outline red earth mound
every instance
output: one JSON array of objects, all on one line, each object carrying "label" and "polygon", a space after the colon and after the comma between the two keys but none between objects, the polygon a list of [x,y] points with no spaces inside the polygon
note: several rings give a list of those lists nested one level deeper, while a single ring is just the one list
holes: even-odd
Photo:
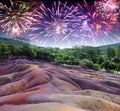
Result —
[{"label": "red earth mound", "polygon": [[[30,104],[31,102],[30,97],[34,95],[38,95],[39,94],[38,98],[32,99],[32,104],[37,101],[37,103],[52,102],[61,102],[56,99],[52,99],[48,96],[57,94],[80,95],[85,95],[81,93],[83,91],[90,90],[94,92],[96,91],[103,92],[108,94],[117,96],[119,99],[120,91],[120,76],[98,72],[92,70],[84,69],[78,67],[76,68],[71,66],[69,69],[69,67],[65,67],[54,65],[50,63],[48,63],[32,61],[24,59],[24,60],[20,59],[19,60],[15,60],[3,63],[0,64],[0,105],[11,104],[15,105],[24,104]],[[116,102],[119,103],[119,101]],[[38,99],[39,101],[36,100]]]}]

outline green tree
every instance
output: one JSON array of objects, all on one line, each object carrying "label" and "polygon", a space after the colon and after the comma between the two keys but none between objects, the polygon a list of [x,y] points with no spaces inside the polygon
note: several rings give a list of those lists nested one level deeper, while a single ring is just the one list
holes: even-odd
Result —
[{"label": "green tree", "polygon": [[19,56],[17,57],[21,56],[22,52],[21,48],[19,47],[15,47],[13,51],[13,55],[15,56]]},{"label": "green tree", "polygon": [[100,54],[101,51],[97,48],[91,47],[87,47],[86,51],[87,51],[88,56],[89,60],[92,60],[94,62],[92,63],[97,63],[99,58]]},{"label": "green tree", "polygon": [[36,59],[38,59],[48,61],[53,61],[54,59],[54,55],[51,54],[48,50],[39,48],[36,53]]},{"label": "green tree", "polygon": [[117,73],[120,71],[120,58],[118,57],[114,57],[116,58],[112,58],[114,59],[112,60],[115,64]]},{"label": "green tree", "polygon": [[88,68],[93,69],[93,62],[88,59],[82,59],[84,60],[80,61],[79,65],[85,68]]},{"label": "green tree", "polygon": [[8,47],[9,47],[10,55],[14,56],[15,52],[14,54],[15,46],[13,44],[9,44]]},{"label": "green tree", "polygon": [[0,57],[3,58],[8,58],[8,57],[10,53],[9,49],[7,44],[1,43],[0,46]]},{"label": "green tree", "polygon": [[117,49],[117,57],[119,57],[120,59],[120,44]]},{"label": "green tree", "polygon": [[103,62],[101,66],[103,69],[104,67],[106,71],[110,72],[111,70],[115,70],[116,68],[116,67],[115,63],[110,61],[111,60],[107,60]]},{"label": "green tree", "polygon": [[115,49],[111,47],[108,47],[107,52],[107,57],[110,59],[115,57]]},{"label": "green tree", "polygon": [[22,55],[27,57],[28,58],[34,58],[36,55],[32,48],[31,48],[29,44],[24,44],[21,49],[22,53]]},{"label": "green tree", "polygon": [[101,64],[104,62],[104,57],[102,56],[101,55],[98,59],[98,64],[102,65]]}]

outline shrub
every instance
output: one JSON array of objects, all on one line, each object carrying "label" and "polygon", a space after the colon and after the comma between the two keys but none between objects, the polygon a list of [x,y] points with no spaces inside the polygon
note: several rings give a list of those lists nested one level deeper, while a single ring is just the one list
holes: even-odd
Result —
[{"label": "shrub", "polygon": [[80,66],[84,68],[88,68],[93,69],[93,64],[94,66],[93,62],[88,59],[83,59],[79,64]]},{"label": "shrub", "polygon": [[93,67],[94,70],[99,70],[100,69],[100,65],[98,64],[94,64]]},{"label": "shrub", "polygon": [[115,63],[108,60],[107,60],[103,62],[101,66],[102,68],[106,68],[104,69],[109,72],[109,71],[117,69],[116,68],[116,67]]}]

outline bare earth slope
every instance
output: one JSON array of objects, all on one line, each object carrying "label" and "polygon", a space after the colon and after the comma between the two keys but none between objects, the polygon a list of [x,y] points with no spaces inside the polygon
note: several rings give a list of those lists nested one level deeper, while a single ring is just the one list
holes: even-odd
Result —
[{"label": "bare earth slope", "polygon": [[47,63],[32,61],[24,59],[24,60],[18,59],[20,60],[14,60],[9,62],[1,63],[0,66],[0,111],[120,111],[120,76],[118,75],[104,73],[86,69],[83,69],[79,67],[71,66],[69,67],[53,65],[49,63]]}]

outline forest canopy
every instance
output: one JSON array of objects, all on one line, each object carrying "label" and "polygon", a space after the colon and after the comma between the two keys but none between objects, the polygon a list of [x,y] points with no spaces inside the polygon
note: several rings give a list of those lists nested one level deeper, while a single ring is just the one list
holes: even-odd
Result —
[{"label": "forest canopy", "polygon": [[80,47],[74,46],[76,47],[70,48],[60,49],[56,47],[57,48],[52,48],[48,47],[48,48],[43,47],[39,47],[28,44],[20,41],[9,39],[0,38],[0,61],[5,61],[3,60],[10,59],[25,58],[34,60],[40,60],[50,62],[54,62],[58,64],[77,65],[82,66],[80,67],[88,68],[96,70],[100,70],[113,71],[119,72],[120,70],[120,45],[116,47],[114,47],[108,46],[107,48],[95,47],[84,46]]}]

